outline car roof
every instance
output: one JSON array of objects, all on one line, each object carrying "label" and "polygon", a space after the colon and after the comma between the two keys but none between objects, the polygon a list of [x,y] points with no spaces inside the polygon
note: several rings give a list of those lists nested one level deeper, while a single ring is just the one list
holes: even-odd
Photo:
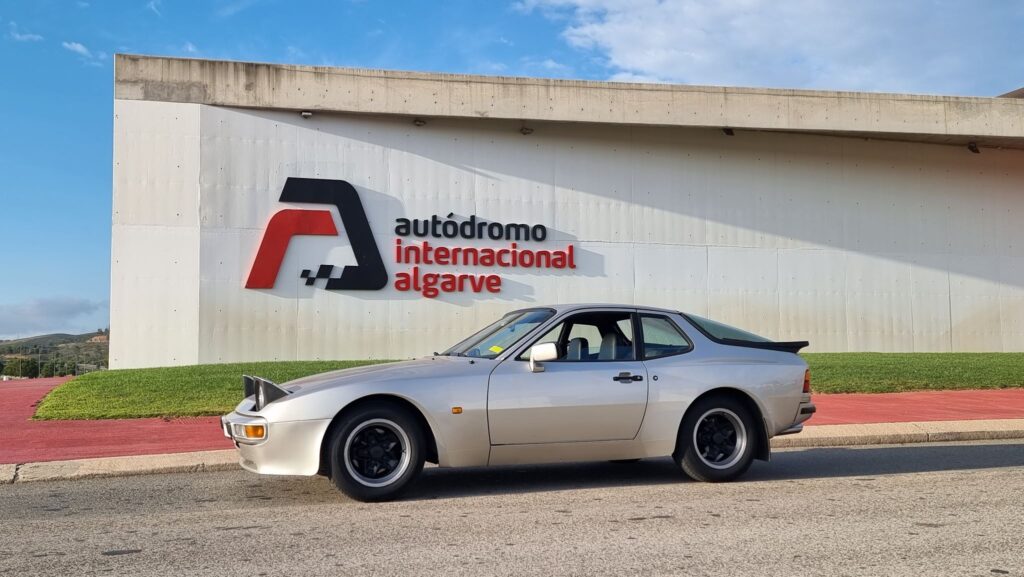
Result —
[{"label": "car roof", "polygon": [[647,306],[643,305],[607,303],[567,303],[569,304],[546,305],[541,305],[519,310],[551,309],[559,313],[583,309],[603,309],[612,308],[633,309],[668,314],[680,314],[679,310]]}]

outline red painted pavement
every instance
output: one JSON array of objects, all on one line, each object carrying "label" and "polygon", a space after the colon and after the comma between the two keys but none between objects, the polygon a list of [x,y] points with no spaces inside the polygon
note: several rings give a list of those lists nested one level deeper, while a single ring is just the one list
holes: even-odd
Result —
[{"label": "red painted pavement", "polygon": [[[0,382],[0,464],[34,462],[116,456],[171,453],[232,448],[232,444],[221,434],[218,417],[164,419],[132,419],[81,421],[31,421],[36,405],[51,389],[69,379],[54,378]],[[808,424],[819,425],[902,422],[1024,418],[1024,388],[1003,390],[813,395],[818,411]]]},{"label": "red painted pavement", "polygon": [[36,405],[50,390],[68,380],[67,377],[0,382],[0,464],[20,463],[131,455],[172,453],[231,448],[233,444],[221,434],[218,417],[164,419],[157,418],[81,421],[31,421]]},{"label": "red painted pavement", "polygon": [[964,420],[997,419],[1024,419],[1024,389],[1000,389],[996,390],[962,391],[929,391],[877,394],[847,394],[813,395],[812,399],[819,410],[807,424],[818,425]]}]

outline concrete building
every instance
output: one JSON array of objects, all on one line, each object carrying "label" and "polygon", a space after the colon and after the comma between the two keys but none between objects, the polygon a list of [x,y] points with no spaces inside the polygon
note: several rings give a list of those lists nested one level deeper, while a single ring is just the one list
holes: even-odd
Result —
[{"label": "concrete building", "polygon": [[673,307],[728,322],[775,339],[808,339],[813,351],[1023,351],[1024,343],[1024,100],[591,82],[378,71],[118,55],[116,65],[110,364],[115,368],[280,359],[404,358],[439,351],[508,310],[544,303],[609,301]]}]

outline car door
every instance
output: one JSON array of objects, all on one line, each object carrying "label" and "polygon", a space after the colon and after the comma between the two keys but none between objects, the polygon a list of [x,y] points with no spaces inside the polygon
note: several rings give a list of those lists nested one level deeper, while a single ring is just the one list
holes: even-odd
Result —
[{"label": "car door", "polygon": [[488,394],[488,417],[491,445],[579,442],[634,439],[641,426],[647,402],[648,387],[646,370],[636,351],[636,312],[622,309],[578,312],[563,319],[543,336],[531,343],[555,342],[559,351],[558,360],[543,362],[543,372],[531,372],[528,347],[520,354],[501,363],[490,375]]}]

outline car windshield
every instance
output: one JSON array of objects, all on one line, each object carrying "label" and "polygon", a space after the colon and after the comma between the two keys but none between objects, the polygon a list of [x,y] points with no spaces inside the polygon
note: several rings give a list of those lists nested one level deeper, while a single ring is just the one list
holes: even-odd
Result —
[{"label": "car windshield", "polygon": [[726,339],[755,342],[772,342],[768,339],[743,330],[692,314],[687,314],[686,317],[689,320],[706,334],[715,339]]},{"label": "car windshield", "polygon": [[532,309],[509,313],[497,321],[446,351],[444,355],[465,356],[492,359],[517,342],[536,327],[550,318],[555,312],[549,309]]}]

